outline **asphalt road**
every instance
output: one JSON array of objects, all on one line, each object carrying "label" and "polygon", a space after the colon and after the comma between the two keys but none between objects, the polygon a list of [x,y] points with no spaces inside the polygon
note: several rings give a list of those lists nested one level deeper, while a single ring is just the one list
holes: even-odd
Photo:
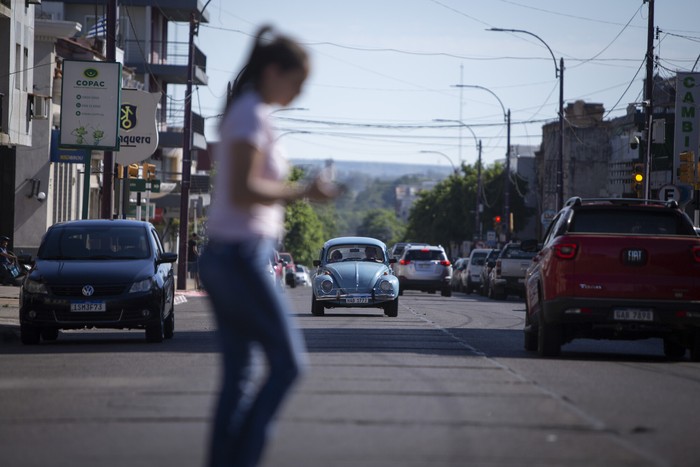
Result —
[{"label": "asphalt road", "polygon": [[[397,318],[386,318],[379,309],[327,310],[326,317],[311,317],[309,288],[287,290],[297,322],[305,334],[311,368],[284,406],[267,451],[265,467],[608,466],[700,466],[696,429],[700,414],[700,365],[688,361],[668,362],[663,358],[661,341],[615,342],[580,341],[564,346],[561,358],[543,360],[522,350],[523,303],[517,300],[497,301],[456,293],[452,298],[406,291]],[[176,338],[161,344],[146,344],[143,332],[96,331],[62,332],[57,341],[34,347],[22,346],[13,335],[7,307],[0,316],[4,331],[0,340],[0,465],[11,467],[107,467],[202,466],[219,371],[213,324],[205,298],[191,296],[176,306]]]}]

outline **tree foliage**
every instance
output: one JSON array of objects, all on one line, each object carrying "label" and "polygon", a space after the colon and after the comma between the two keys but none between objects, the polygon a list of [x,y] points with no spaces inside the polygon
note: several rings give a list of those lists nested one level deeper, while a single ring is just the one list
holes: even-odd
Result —
[{"label": "tree foliage", "polygon": [[373,209],[366,212],[362,221],[357,230],[357,235],[375,238],[389,245],[401,240],[404,232],[404,225],[398,220],[394,211],[389,209]]},{"label": "tree foliage", "polygon": [[[478,172],[476,166],[463,165],[461,174],[452,176],[438,183],[432,190],[422,192],[411,210],[405,236],[406,241],[419,241],[444,245],[478,238],[480,231],[484,235],[487,230],[493,230],[492,220],[495,215],[504,215],[504,199],[505,173],[501,164],[497,164],[491,167],[482,169],[482,197],[483,211],[480,215],[481,228],[477,228],[475,212],[477,201]],[[510,210],[513,214],[515,226],[523,225],[527,216],[531,215],[530,210],[525,207],[523,198],[520,194],[526,193],[527,187],[525,181],[519,180],[517,189],[510,179]]]}]

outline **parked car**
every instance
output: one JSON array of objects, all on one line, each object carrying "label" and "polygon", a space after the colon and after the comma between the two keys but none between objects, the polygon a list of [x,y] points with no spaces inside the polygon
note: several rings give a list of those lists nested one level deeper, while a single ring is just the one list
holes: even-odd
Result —
[{"label": "parked car", "polygon": [[434,293],[439,289],[442,296],[448,297],[452,295],[450,285],[452,274],[452,268],[451,263],[447,258],[445,251],[442,246],[417,246],[411,245],[406,247],[395,269],[400,282],[400,295],[406,290],[419,290]]},{"label": "parked car", "polygon": [[303,286],[310,286],[311,284],[310,274],[309,270],[305,265],[295,264],[295,284]]},{"label": "parked car", "polygon": [[524,251],[519,242],[512,242],[505,245],[496,260],[495,265],[492,269],[489,278],[489,282],[488,297],[495,299],[505,299],[509,295],[517,295],[524,298],[525,294],[525,275],[535,253],[530,251]]},{"label": "parked car", "polygon": [[283,273],[284,283],[292,288],[296,287],[295,272],[296,272],[295,265],[292,254],[287,252],[279,252],[279,257],[283,264]]},{"label": "parked car", "polygon": [[481,287],[481,271],[484,266],[486,258],[491,251],[491,249],[474,249],[471,252],[466,264],[466,267],[464,271],[460,276],[461,287],[459,288],[464,292],[469,294]]},{"label": "parked car", "polygon": [[166,252],[155,229],[150,223],[130,220],[81,220],[55,224],[48,229],[41,242],[35,260],[28,256],[22,257],[22,261],[31,263],[32,267],[20,290],[20,327],[21,341],[25,344],[38,344],[41,339],[49,341],[57,339],[60,329],[108,328],[121,329],[144,329],[147,342],[160,342],[165,338],[172,338],[174,333],[174,273],[172,265],[177,259],[177,254]]},{"label": "parked car", "polygon": [[541,250],[535,241],[524,242],[522,247],[537,254],[527,273],[526,317],[524,331],[526,350],[536,350],[543,356],[558,356],[563,344],[577,338],[611,339],[630,339],[662,338],[664,355],[672,359],[682,358],[689,348],[692,361],[700,361],[700,241],[689,218],[676,202],[632,199],[591,199],[571,198],[556,216],[547,230]]},{"label": "parked car", "polygon": [[451,290],[456,291],[461,291],[462,289],[461,277],[465,269],[468,262],[468,258],[460,258],[454,261],[453,266],[452,276],[450,282],[450,286]]},{"label": "parked car", "polygon": [[312,298],[311,311],[314,316],[321,316],[325,314],[325,308],[343,307],[382,308],[387,316],[395,318],[398,314],[399,281],[392,273],[391,266],[396,261],[389,254],[384,243],[373,238],[365,237],[339,237],[327,241],[321,249],[319,259],[313,262],[317,269],[312,280]]},{"label": "parked car", "polygon": [[489,280],[492,269],[495,267],[497,257],[500,255],[500,249],[491,249],[491,250],[487,257],[480,273],[480,286],[479,291],[482,296],[488,296],[489,292]]}]

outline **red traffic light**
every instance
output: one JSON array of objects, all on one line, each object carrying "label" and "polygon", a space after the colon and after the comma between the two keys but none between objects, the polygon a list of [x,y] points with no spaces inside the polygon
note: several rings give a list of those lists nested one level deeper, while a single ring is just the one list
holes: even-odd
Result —
[{"label": "red traffic light", "polygon": [[502,220],[501,216],[494,216],[493,220],[494,222],[495,223],[500,224]]}]

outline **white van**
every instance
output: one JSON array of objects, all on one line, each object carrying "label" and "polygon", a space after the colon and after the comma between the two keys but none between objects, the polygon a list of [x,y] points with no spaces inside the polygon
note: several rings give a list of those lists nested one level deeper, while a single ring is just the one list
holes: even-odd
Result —
[{"label": "white van", "polygon": [[474,249],[470,254],[466,268],[461,275],[461,287],[464,292],[468,294],[478,289],[481,283],[481,271],[484,266],[486,258],[491,251],[491,249]]}]

